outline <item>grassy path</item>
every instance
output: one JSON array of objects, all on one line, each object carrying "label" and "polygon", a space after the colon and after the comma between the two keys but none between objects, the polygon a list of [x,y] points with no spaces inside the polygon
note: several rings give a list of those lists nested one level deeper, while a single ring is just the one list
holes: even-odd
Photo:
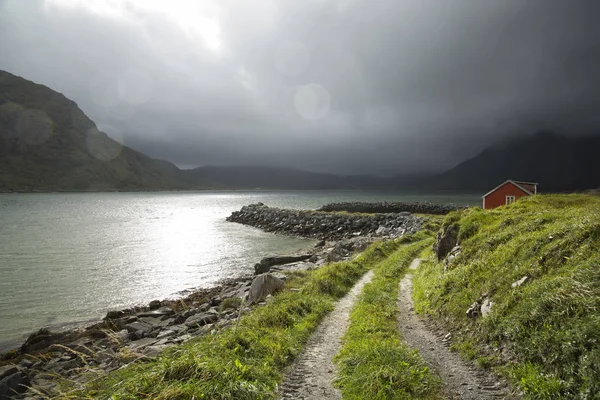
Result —
[{"label": "grassy path", "polygon": [[398,284],[413,259],[427,246],[431,244],[431,240],[423,240],[403,247],[375,267],[372,281],[365,286],[350,316],[350,326],[343,339],[343,347],[335,359],[339,369],[338,383],[344,399],[441,399],[438,380],[418,353],[401,340],[396,319],[398,315]]},{"label": "grassy path", "polygon": [[341,339],[348,327],[350,310],[365,284],[371,281],[374,271],[369,271],[357,282],[347,295],[338,302],[332,312],[327,315],[307,344],[304,351],[294,363],[281,387],[280,393],[281,399],[328,400],[341,399],[341,392],[332,384],[335,376],[335,368],[333,362],[333,358],[339,351],[341,344]]},{"label": "grassy path", "polygon": [[[496,379],[471,363],[464,362],[457,353],[450,352],[444,339],[444,334],[438,331],[437,336],[414,312],[412,296],[412,274],[407,274],[400,283],[398,324],[403,338],[411,348],[416,348],[427,364],[434,369],[441,378],[442,390],[449,399],[480,400],[503,398],[507,396],[506,388]],[[420,259],[415,259],[410,266],[409,270],[416,270],[420,263]]]}]

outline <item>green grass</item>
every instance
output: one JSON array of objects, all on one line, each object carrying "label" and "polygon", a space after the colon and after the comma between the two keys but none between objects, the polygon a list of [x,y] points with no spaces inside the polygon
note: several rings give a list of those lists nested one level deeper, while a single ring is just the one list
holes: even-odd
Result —
[{"label": "green grass", "polygon": [[[285,289],[266,305],[255,309],[242,318],[237,329],[224,329],[213,335],[200,337],[166,352],[157,359],[131,365],[92,384],[83,392],[75,393],[70,398],[135,399],[266,399],[275,397],[277,385],[281,381],[283,368],[292,362],[323,317],[332,309],[336,300],[345,294],[361,276],[380,261],[386,258],[404,242],[411,239],[376,243],[354,260],[328,265],[313,271],[295,273]],[[291,292],[290,288],[301,288]]]},{"label": "green grass", "polygon": [[426,239],[401,248],[388,258],[377,265],[372,281],[365,286],[350,316],[350,326],[343,339],[342,349],[336,357],[339,373],[337,384],[340,388],[345,399],[388,399],[439,398],[439,381],[430,371],[416,350],[412,350],[401,340],[396,317],[398,312],[397,301],[400,280],[411,262],[427,245],[431,245],[433,239]]},{"label": "green grass", "polygon": [[[458,342],[454,347],[488,367],[495,367],[506,374],[525,394],[525,398],[600,398],[600,201],[599,197],[580,195],[540,195],[519,200],[513,205],[489,211],[474,209],[448,214],[442,227],[454,224],[458,227],[463,251],[447,269],[432,256],[422,263],[415,277],[414,295],[417,312],[427,313],[454,329]],[[494,303],[491,314],[485,318],[469,319],[464,312],[486,292]],[[525,276],[529,279],[522,285],[514,288],[510,285]]]}]

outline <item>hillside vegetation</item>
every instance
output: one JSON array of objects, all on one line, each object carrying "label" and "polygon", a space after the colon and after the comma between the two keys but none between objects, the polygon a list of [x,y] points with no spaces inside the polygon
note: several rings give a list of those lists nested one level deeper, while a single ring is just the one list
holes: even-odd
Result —
[{"label": "hillside vegetation", "polygon": [[[454,331],[454,348],[486,367],[494,367],[507,376],[530,398],[600,398],[600,198],[580,195],[541,195],[522,199],[514,204],[489,211],[474,209],[448,214],[441,229],[457,228],[462,251],[449,263],[439,262],[432,255],[421,266],[415,278],[415,298],[417,311],[429,315]],[[492,302],[491,311],[485,316],[468,316],[466,312],[477,300],[479,304]]]}]

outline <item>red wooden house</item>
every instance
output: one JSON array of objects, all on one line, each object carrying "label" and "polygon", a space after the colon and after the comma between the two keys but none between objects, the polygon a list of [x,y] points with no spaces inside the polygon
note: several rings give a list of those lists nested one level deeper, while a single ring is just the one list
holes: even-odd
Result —
[{"label": "red wooden house", "polygon": [[520,198],[523,197],[537,194],[537,183],[515,181],[513,180],[507,180],[483,196],[483,209],[490,209],[505,205],[511,204]]}]

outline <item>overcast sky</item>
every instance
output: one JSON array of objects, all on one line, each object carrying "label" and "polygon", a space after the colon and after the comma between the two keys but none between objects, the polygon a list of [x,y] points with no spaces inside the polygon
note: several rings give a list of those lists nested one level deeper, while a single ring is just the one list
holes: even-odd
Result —
[{"label": "overcast sky", "polygon": [[600,131],[600,0],[115,0],[0,0],[0,68],[50,87],[73,99],[105,132],[139,151],[188,167],[204,165],[278,165],[338,173],[384,173],[439,170],[450,167],[501,139],[545,129],[571,135]]}]

